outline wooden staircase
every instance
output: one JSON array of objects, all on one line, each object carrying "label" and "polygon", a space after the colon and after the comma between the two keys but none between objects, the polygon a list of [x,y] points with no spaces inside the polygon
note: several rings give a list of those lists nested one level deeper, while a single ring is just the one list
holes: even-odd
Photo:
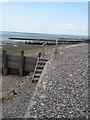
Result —
[{"label": "wooden staircase", "polygon": [[38,81],[43,70],[46,63],[49,59],[47,58],[38,58],[34,72],[32,79],[32,83],[38,82]]}]

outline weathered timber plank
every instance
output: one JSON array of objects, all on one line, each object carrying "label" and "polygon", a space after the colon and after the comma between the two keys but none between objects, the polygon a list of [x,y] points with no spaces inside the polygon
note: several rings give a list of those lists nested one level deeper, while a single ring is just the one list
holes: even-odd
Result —
[{"label": "weathered timber plank", "polygon": [[25,60],[24,58],[25,64],[32,64],[36,63],[37,59],[38,58],[28,57],[25,56]]},{"label": "weathered timber plank", "polygon": [[3,51],[3,56],[2,54],[3,60],[3,75],[5,75],[5,77],[8,73],[7,60],[7,56],[6,51]]},{"label": "weathered timber plank", "polygon": [[20,62],[20,56],[8,55],[7,56],[7,60],[10,61],[16,62]]},{"label": "weathered timber plank", "polygon": [[19,73],[20,77],[22,77],[24,73],[24,57],[25,59],[24,55],[24,51],[21,51],[20,64],[20,68]]},{"label": "weathered timber plank", "polygon": [[[3,64],[3,67],[2,65],[4,71],[4,67],[6,71],[6,65],[8,70],[9,68],[9,71],[12,70],[10,71],[14,70],[18,70],[21,77],[22,75],[23,77],[23,73],[26,72],[33,72],[34,71],[37,59],[38,58],[24,56],[24,54],[25,53],[21,52],[21,56],[13,55],[9,55],[5,53],[4,52],[2,60]],[[7,63],[8,64],[5,63],[6,61]]]},{"label": "weathered timber plank", "polygon": [[24,69],[24,71],[31,72],[33,72],[35,68],[35,66],[36,65],[32,64],[31,65],[25,64]]},{"label": "weathered timber plank", "polygon": [[15,69],[19,70],[20,68],[20,64],[19,63],[11,62],[13,61],[8,61],[8,68]]}]

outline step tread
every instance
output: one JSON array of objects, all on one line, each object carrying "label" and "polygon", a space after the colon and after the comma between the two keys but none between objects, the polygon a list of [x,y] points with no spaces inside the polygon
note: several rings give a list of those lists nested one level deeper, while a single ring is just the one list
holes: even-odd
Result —
[{"label": "step tread", "polygon": [[43,70],[44,69],[37,69],[35,72],[35,74],[41,74]]},{"label": "step tread", "polygon": [[35,69],[40,68],[44,68],[44,66],[42,65],[37,65],[37,68]]},{"label": "step tread", "polygon": [[42,72],[44,70],[38,69],[37,68],[35,72]]},{"label": "step tread", "polygon": [[46,61],[39,61],[38,64],[46,64]]},{"label": "step tread", "polygon": [[34,76],[40,76],[42,74],[36,74],[35,72]]}]

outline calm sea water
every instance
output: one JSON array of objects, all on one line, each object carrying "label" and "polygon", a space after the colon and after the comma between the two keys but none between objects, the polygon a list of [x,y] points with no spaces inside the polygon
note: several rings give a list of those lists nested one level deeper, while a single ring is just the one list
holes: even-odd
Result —
[{"label": "calm sea water", "polygon": [[[2,41],[10,42],[13,41],[13,42],[15,41],[16,42],[16,41],[19,42],[19,41],[16,40],[10,40],[9,37],[23,37],[23,38],[36,38],[39,39],[40,38],[40,39],[44,39],[45,38],[45,39],[72,38],[72,39],[82,39],[82,38],[87,39],[88,38],[88,36],[81,36],[81,35],[64,35],[64,34],[43,34],[43,33],[6,32],[4,31],[4,32],[0,32],[0,36],[2,36],[2,39],[0,39],[0,40],[2,40]],[[21,40],[20,41],[21,41]]]}]

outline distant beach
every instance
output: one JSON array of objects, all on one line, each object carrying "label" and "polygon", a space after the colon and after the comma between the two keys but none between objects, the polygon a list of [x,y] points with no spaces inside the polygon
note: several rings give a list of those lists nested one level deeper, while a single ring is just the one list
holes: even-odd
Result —
[{"label": "distant beach", "polygon": [[[26,46],[25,41],[26,40],[13,40],[8,38],[13,37],[17,37],[17,38],[19,37],[24,38],[39,39],[54,39],[63,38],[61,39],[66,38],[71,38],[72,40],[79,39],[79,40],[81,39],[85,39],[89,38],[87,36],[75,35],[71,35],[55,34],[50,34],[36,33],[32,33],[16,32],[7,32],[3,31],[1,32],[0,33],[0,39],[2,42],[2,44],[0,44],[0,48],[4,48],[1,50],[7,50],[5,51],[9,54],[18,55],[20,55],[20,52],[23,50],[25,53],[25,55],[30,56],[36,56],[36,58],[38,54],[42,49],[42,45],[31,45],[27,44]],[[51,56],[53,48],[55,47],[53,46],[47,46],[47,48],[46,52],[49,57]]]},{"label": "distant beach", "polygon": [[34,38],[37,39],[35,38],[40,39],[52,39],[65,38],[72,38],[73,40],[76,39],[88,39],[88,36],[78,35],[74,35],[60,34],[53,34],[39,33],[34,33],[20,32],[8,32],[2,31],[1,33],[0,31],[0,36],[2,36],[2,41],[8,40],[9,43],[9,37],[19,37],[28,38],[32,38],[32,39]]}]

